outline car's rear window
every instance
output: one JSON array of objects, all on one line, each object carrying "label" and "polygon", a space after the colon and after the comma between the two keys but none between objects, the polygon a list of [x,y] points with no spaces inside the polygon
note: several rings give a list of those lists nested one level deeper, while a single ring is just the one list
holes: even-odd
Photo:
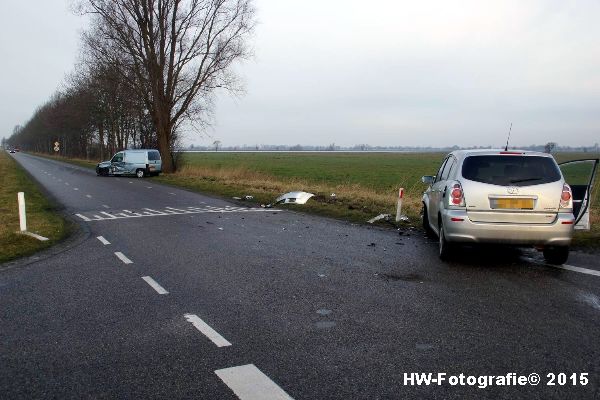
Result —
[{"label": "car's rear window", "polygon": [[482,155],[480,156],[469,156],[464,160],[462,168],[462,176],[467,179],[478,182],[496,185],[511,186],[529,186],[555,182],[561,179],[560,171],[553,159],[549,157],[531,156],[501,155]]},{"label": "car's rear window", "polygon": [[148,154],[148,159],[151,160],[160,160],[160,153],[157,151],[149,151]]}]

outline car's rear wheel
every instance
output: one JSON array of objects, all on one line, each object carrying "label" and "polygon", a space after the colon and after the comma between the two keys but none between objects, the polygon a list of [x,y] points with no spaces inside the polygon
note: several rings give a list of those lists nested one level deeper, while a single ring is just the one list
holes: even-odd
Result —
[{"label": "car's rear wheel", "polygon": [[555,265],[560,265],[565,264],[567,260],[569,255],[569,246],[560,246],[558,247],[545,247],[543,250],[543,254],[545,259],[547,263]]},{"label": "car's rear wheel", "polygon": [[145,174],[145,171],[142,169],[138,169],[136,172],[137,179],[138,178],[144,178]]},{"label": "car's rear wheel", "polygon": [[428,212],[427,208],[424,204],[423,206],[422,225],[426,235],[429,238],[435,238],[435,233],[431,227],[429,221]]},{"label": "car's rear wheel", "polygon": [[453,251],[453,245],[447,241],[445,235],[442,220],[440,216],[439,218],[440,222],[439,223],[439,255],[440,259],[444,261],[448,261],[452,257]]}]

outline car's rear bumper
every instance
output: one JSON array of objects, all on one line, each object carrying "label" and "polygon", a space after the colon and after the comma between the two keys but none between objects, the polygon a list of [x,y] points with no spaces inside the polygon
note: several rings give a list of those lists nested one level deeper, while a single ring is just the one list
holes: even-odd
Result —
[{"label": "car's rear bumper", "polygon": [[442,214],[445,235],[447,240],[452,242],[475,243],[491,243],[521,245],[569,246],[571,242],[573,233],[573,213],[558,213],[556,220],[549,224],[527,224],[476,222],[470,221],[465,210],[444,210]]}]

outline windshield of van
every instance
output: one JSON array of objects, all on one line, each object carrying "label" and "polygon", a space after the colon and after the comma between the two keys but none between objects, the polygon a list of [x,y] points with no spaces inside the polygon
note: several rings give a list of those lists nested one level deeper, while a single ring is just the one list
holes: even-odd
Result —
[{"label": "windshield of van", "polygon": [[509,186],[529,186],[555,182],[561,179],[561,176],[558,167],[552,158],[548,157],[532,156],[496,155],[469,156],[464,160],[462,170],[462,176],[467,179],[473,181],[496,185]]}]

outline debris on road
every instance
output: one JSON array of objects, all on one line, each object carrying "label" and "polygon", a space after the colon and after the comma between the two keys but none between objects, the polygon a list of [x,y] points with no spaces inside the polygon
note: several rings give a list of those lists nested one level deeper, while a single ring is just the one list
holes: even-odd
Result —
[{"label": "debris on road", "polygon": [[389,214],[379,214],[379,215],[367,221],[367,222],[371,224],[377,221],[384,219],[385,221],[389,221],[391,217],[391,215]]},{"label": "debris on road", "polygon": [[236,196],[232,197],[232,199],[237,200],[247,200],[247,201],[255,199],[254,198],[254,197],[250,195],[245,195],[242,197]]},{"label": "debris on road", "polygon": [[297,191],[293,192],[289,192],[280,196],[276,199],[275,204],[283,203],[284,204],[305,204],[310,198],[314,196],[314,194],[301,191]]},{"label": "debris on road", "polygon": [[371,247],[375,247],[376,245],[377,244],[373,242],[368,245],[366,246]]},{"label": "debris on road", "polygon": [[335,193],[331,193],[330,195],[330,199],[331,198],[335,199],[337,196]]}]

